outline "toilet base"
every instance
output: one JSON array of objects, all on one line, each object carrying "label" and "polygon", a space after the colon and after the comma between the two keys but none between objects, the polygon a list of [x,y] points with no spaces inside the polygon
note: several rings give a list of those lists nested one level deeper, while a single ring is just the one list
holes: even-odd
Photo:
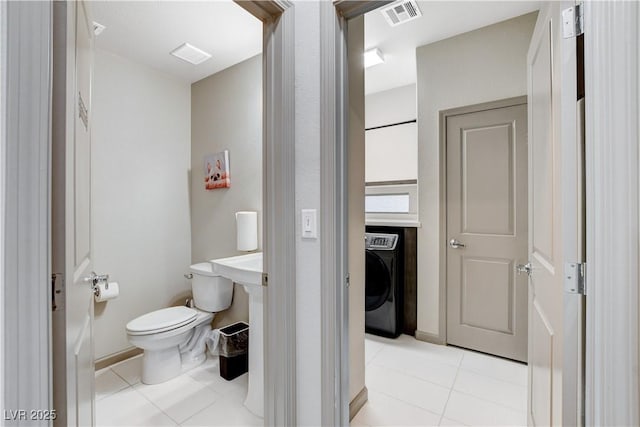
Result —
[{"label": "toilet base", "polygon": [[149,385],[162,383],[172,379],[200,365],[205,361],[207,356],[205,352],[197,356],[191,357],[183,362],[178,346],[169,349],[161,350],[145,350],[143,354],[142,371],[141,382]]},{"label": "toilet base", "polygon": [[178,346],[174,346],[167,349],[159,350],[145,350],[143,354],[142,373],[141,381],[145,384],[158,384],[169,380],[181,374],[182,372],[182,366],[180,354]]}]

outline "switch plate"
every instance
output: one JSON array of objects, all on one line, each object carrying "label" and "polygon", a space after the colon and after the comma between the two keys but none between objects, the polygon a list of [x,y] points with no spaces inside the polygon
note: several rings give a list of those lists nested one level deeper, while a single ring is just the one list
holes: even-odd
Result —
[{"label": "switch plate", "polygon": [[316,209],[301,209],[301,216],[302,238],[311,239],[317,239],[317,213]]}]

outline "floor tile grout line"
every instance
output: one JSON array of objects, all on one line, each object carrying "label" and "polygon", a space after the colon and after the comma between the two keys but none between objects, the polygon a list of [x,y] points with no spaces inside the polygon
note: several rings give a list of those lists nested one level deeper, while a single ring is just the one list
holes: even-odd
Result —
[{"label": "floor tile grout line", "polygon": [[111,392],[100,397],[98,400],[97,396],[95,400],[97,402],[101,401],[105,399],[113,396],[130,388],[132,388],[132,386],[128,385],[127,386],[121,389]]},{"label": "floor tile grout line", "polygon": [[[112,397],[125,391],[126,390],[130,389],[138,395],[148,402],[153,406],[161,413],[168,417],[174,423],[179,426],[179,423],[165,412],[152,401],[145,396],[144,394],[139,392],[133,385],[129,385],[129,386],[114,393],[106,397]],[[103,400],[105,399],[100,399]]]},{"label": "floor tile grout line", "polygon": [[179,427],[182,423],[186,422],[194,416],[222,400],[226,398],[224,394],[217,390],[210,384],[201,382],[189,374],[189,371],[180,375],[186,375],[198,383],[201,388],[206,389],[213,392],[217,395],[215,400],[208,405],[194,413],[184,420],[180,422],[170,415],[157,405],[154,401],[138,390],[138,389],[144,385],[141,381],[132,384],[110,367],[105,368],[105,370],[109,369],[118,377],[122,379],[126,385],[126,387],[109,394],[100,399],[101,401],[105,398],[113,396],[128,389],[132,389],[145,400],[157,409],[161,413],[167,417]]},{"label": "floor tile grout line", "polygon": [[[459,423],[460,426],[463,426],[468,427],[469,425],[461,421],[454,418],[448,417],[447,418],[448,420],[453,421],[457,423]],[[440,419],[440,424],[442,423],[442,419],[446,418],[444,416],[443,414],[441,421]],[[487,427],[495,427],[493,426],[484,426]],[[515,427],[517,426],[512,426]]]},{"label": "floor tile grout line", "polygon": [[[446,390],[450,390],[453,385],[449,387],[434,383],[435,382],[419,378],[413,375],[409,375],[403,372],[394,369],[378,366],[375,367],[380,368],[390,371],[394,373],[399,374],[411,379],[416,380],[420,382],[427,383],[428,385],[437,387]],[[387,395],[385,392],[379,390],[371,389],[383,394]],[[410,403],[396,397],[395,399],[403,402]],[[455,377],[454,382],[455,384]],[[413,405],[416,406],[418,405]],[[434,411],[429,411],[432,412]]]},{"label": "floor tile grout line", "polygon": [[441,415],[438,424],[439,425],[441,424],[447,409],[448,404],[456,382],[461,368],[462,362],[464,359],[464,353],[463,353],[461,358],[460,363],[456,371],[456,376],[455,374],[454,380],[449,390],[449,392]]},{"label": "floor tile grout line", "polygon": [[514,381],[510,381],[500,378],[494,377],[496,376],[487,375],[482,372],[479,371],[461,367],[462,370],[476,375],[496,381],[502,382],[511,385],[513,385],[526,388],[527,386],[526,384],[522,384]]},{"label": "floor tile grout line", "polygon": [[430,413],[436,416],[439,416],[439,414],[433,411],[417,405],[413,403],[405,401],[394,396],[388,394],[382,391],[376,390],[372,390],[378,393],[383,395],[386,397],[396,401],[413,407]]},{"label": "floor tile grout line", "polygon": [[[211,392],[213,392],[215,396],[215,400],[208,405],[204,408],[191,415],[182,422],[185,422],[193,416],[198,413],[221,400],[224,400],[226,396],[222,393],[214,388],[210,385],[198,381],[194,378],[189,375],[187,371],[179,375],[182,376],[189,376],[189,378],[197,383],[200,388],[198,390],[206,389]],[[146,397],[143,393],[139,392],[142,395],[155,406],[177,424],[181,426],[181,423],[171,416],[161,408],[152,401],[151,399]]]},{"label": "floor tile grout line", "polygon": [[137,381],[136,383],[132,384],[125,378],[121,375],[116,372],[118,371],[116,371],[110,367],[111,371],[120,378],[131,387],[132,387],[137,384],[141,382],[142,381]]},{"label": "floor tile grout line", "polygon": [[226,398],[225,396],[211,387],[204,384],[200,384],[204,387],[214,391],[218,395],[217,399],[188,417],[184,421],[180,422],[163,410],[152,400],[131,385],[129,385],[125,388],[113,393],[105,397],[111,397],[130,388],[134,391],[153,406],[161,413],[167,417],[178,426],[181,426],[189,420],[198,414],[202,412],[215,404]]},{"label": "floor tile grout line", "polygon": [[[461,360],[464,353],[452,357],[445,355],[438,355],[434,352],[413,350],[408,350],[404,348],[400,348],[398,349],[393,349],[393,353],[405,353],[405,354],[425,362],[435,363],[448,366],[456,367],[460,366]],[[452,359],[457,359],[455,362]],[[447,360],[452,360],[451,363]]]},{"label": "floor tile grout line", "polygon": [[[459,368],[462,358],[462,356],[457,362],[453,363],[448,363],[438,358],[427,356],[420,354],[416,354],[416,352],[408,351],[411,355],[425,362],[432,363],[436,363],[440,365],[444,365],[445,366]],[[371,359],[370,363],[377,357],[377,353],[375,357]]]},{"label": "floor tile grout line", "polygon": [[126,385],[126,386],[115,391],[109,393],[103,396],[99,399],[97,399],[97,392],[94,391],[94,395],[95,399],[96,402],[102,400],[115,394],[125,390],[133,386],[130,383],[125,380],[109,367],[102,369],[101,371],[111,370],[117,377],[122,379]]},{"label": "floor tile grout line", "polygon": [[[384,350],[384,346],[382,345],[372,356],[368,363],[365,363],[365,366],[372,363],[379,354]],[[366,347],[365,349],[365,360],[366,358]]]},{"label": "floor tile grout line", "polygon": [[190,416],[181,423],[178,423],[178,425],[182,427],[184,423],[188,422],[191,419],[202,412],[206,410],[212,406],[218,403],[221,399],[217,399],[209,405],[204,408],[203,408]]},{"label": "floor tile grout line", "polygon": [[511,410],[520,413],[524,413],[526,416],[526,407],[524,411],[510,406],[508,406],[499,402],[482,397],[475,394],[470,393],[454,389],[452,389],[452,391],[481,400],[485,402],[494,404],[503,408]]},{"label": "floor tile grout line", "polygon": [[[132,385],[132,389],[146,400],[155,407],[163,414],[167,417],[177,425],[178,425],[179,427],[180,423],[172,417],[161,408],[154,402],[144,394],[142,393],[134,387]],[[140,382],[136,384],[144,384]]]},{"label": "floor tile grout line", "polygon": [[[421,381],[429,383],[446,389],[450,389],[450,386],[440,384],[428,379],[423,378],[402,370],[391,367],[381,365],[372,363],[371,361],[371,365],[380,368],[398,373],[410,378]],[[455,381],[455,375],[454,378]]]}]

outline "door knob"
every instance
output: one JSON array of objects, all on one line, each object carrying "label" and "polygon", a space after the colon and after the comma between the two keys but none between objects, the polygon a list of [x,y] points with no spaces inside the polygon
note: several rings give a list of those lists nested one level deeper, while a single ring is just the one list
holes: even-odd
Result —
[{"label": "door knob", "polygon": [[455,239],[451,239],[449,242],[449,246],[454,249],[463,248],[467,247],[466,246],[465,244]]},{"label": "door knob", "polygon": [[526,263],[528,264],[517,264],[516,266],[516,270],[518,274],[525,273],[529,276],[530,276],[532,271],[532,267],[531,263]]}]

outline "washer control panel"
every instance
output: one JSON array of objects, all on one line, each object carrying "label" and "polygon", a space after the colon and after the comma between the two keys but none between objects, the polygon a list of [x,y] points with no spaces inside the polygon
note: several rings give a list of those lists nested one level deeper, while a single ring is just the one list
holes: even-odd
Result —
[{"label": "washer control panel", "polygon": [[394,250],[396,246],[398,238],[397,234],[368,233],[367,233],[365,233],[365,250]]}]

